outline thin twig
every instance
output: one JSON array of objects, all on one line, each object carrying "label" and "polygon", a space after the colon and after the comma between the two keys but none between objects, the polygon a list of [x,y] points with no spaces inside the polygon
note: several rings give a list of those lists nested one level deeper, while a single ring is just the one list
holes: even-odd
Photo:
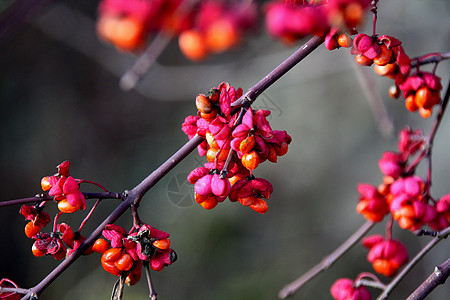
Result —
[{"label": "thin twig", "polygon": [[[33,197],[17,199],[13,200],[3,201],[0,202],[0,208],[2,207],[18,205],[22,204],[40,202],[52,200],[54,199],[53,197],[48,195],[49,194],[39,194]],[[83,193],[86,199],[122,199],[123,195],[120,193],[107,192],[103,193]]]},{"label": "thin twig", "polygon": [[292,295],[305,284],[315,277],[323,271],[329,268],[353,246],[376,224],[370,221],[366,221],[366,222],[342,244],[335,250],[330,254],[323,259],[320,263],[316,265],[297,279],[284,287],[278,294],[279,298],[283,299],[288,297]]},{"label": "thin twig", "polygon": [[436,245],[450,234],[450,226],[449,228],[444,229],[423,248],[402,270],[386,287],[386,289],[378,296],[377,300],[382,300],[386,299],[392,291],[398,284],[416,264]]},{"label": "thin twig", "polygon": [[152,41],[149,46],[144,52],[136,61],[132,67],[124,73],[124,75],[120,78],[119,85],[121,89],[125,91],[129,91],[133,89],[141,78],[147,73],[151,66],[156,60],[167,46],[172,38],[172,36],[159,32]]},{"label": "thin twig", "polygon": [[147,282],[149,289],[149,298],[152,300],[156,300],[157,298],[157,293],[152,282],[151,277],[149,265],[149,261],[143,261],[143,266],[145,270]]}]

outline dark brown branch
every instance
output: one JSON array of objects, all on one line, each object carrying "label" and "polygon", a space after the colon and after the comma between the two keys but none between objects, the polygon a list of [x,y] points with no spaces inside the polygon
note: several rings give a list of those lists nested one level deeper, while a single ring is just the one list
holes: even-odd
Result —
[{"label": "dark brown branch", "polygon": [[442,284],[443,285],[450,274],[450,259],[447,259],[442,265],[436,266],[433,272],[406,300],[419,300],[424,299],[428,295],[438,286]]}]

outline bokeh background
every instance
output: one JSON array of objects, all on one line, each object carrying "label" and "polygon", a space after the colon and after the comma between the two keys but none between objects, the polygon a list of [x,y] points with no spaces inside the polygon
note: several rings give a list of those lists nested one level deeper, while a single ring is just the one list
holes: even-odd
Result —
[{"label": "bokeh background", "polygon": [[[264,93],[255,104],[256,108],[272,109],[271,128],[287,131],[294,138],[288,153],[276,164],[266,163],[258,168],[256,175],[269,179],[275,187],[267,214],[261,215],[238,204],[225,202],[210,212],[193,203],[192,188],[185,181],[185,175],[205,161],[195,151],[147,193],[140,208],[141,219],[171,234],[172,245],[178,255],[178,261],[160,273],[152,272],[159,299],[276,299],[278,290],[302,274],[332,251],[365,221],[355,210],[358,196],[355,187],[360,181],[378,185],[383,179],[376,163],[384,151],[396,149],[396,133],[407,124],[428,131],[434,119],[424,120],[418,115],[407,112],[402,102],[390,99],[387,90],[392,81],[376,76],[370,68],[357,67],[347,49],[330,52],[322,46]],[[72,176],[98,182],[117,193],[132,188],[168,158],[188,140],[180,128],[185,116],[195,113],[194,97],[225,81],[246,90],[262,78],[306,40],[287,48],[267,36],[262,25],[259,33],[249,37],[242,49],[211,57],[202,63],[191,63],[180,54],[176,41],[171,42],[137,88],[129,93],[119,89],[117,80],[136,60],[135,55],[120,52],[98,40],[94,32],[98,1],[41,1],[25,19],[2,36],[0,47],[1,154],[0,165],[1,201],[31,196],[40,193],[40,178],[55,173],[57,164],[70,159]],[[450,50],[450,3],[446,0],[380,1],[378,32],[395,36],[403,41],[406,52],[412,57],[431,52],[441,52]],[[0,277],[10,278],[24,287],[34,286],[58,264],[52,257],[35,258],[30,251],[32,241],[22,233],[26,222],[18,212],[19,206],[0,209]],[[116,279],[101,268],[99,254],[80,258],[42,294],[42,299],[108,299]],[[365,258],[368,251],[357,245],[330,269],[313,280],[295,295],[293,299],[331,299],[329,288],[336,279],[342,277],[354,278],[360,272],[373,270]],[[450,121],[446,114],[436,138],[433,153],[433,196],[438,197],[449,192],[450,164]],[[405,299],[449,254],[449,241],[443,241],[425,257],[401,283],[392,295],[392,299]],[[118,204],[117,200],[104,200],[85,227],[84,234],[96,227]],[[386,107],[393,126],[378,126],[367,97],[379,98]],[[395,226],[393,235],[407,243],[411,257],[431,239],[425,237],[417,238]],[[145,299],[149,293],[146,284],[143,279],[135,287],[125,289],[124,299]],[[450,299],[448,284],[432,292],[429,299]],[[443,61],[437,71],[445,87],[449,79],[449,63]],[[59,219],[77,226],[83,216],[76,214]],[[129,229],[132,223],[130,214],[124,214],[117,223]],[[375,227],[370,233],[384,233],[384,223]],[[0,7],[3,11],[12,1],[2,0]],[[370,33],[371,27],[368,21],[364,31]],[[54,207],[46,205],[51,214],[56,212]],[[377,92],[366,94],[370,86]]]}]

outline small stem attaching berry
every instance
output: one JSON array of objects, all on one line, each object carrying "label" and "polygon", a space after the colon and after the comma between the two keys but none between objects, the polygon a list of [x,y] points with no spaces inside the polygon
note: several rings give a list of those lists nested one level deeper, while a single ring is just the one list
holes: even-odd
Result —
[{"label": "small stem attaching berry", "polygon": [[87,216],[85,218],[81,223],[79,227],[78,232],[80,233],[82,229],[86,223],[87,221],[91,216],[93,212],[101,200],[102,199],[98,199],[91,209]]}]

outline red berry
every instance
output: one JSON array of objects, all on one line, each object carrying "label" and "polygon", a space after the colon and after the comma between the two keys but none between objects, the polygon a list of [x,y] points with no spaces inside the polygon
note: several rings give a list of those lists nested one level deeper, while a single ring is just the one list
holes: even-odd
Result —
[{"label": "red berry", "polygon": [[154,246],[159,249],[164,250],[168,249],[170,246],[170,239],[167,238],[163,239],[157,240],[153,242],[153,246]]},{"label": "red berry", "polygon": [[252,151],[248,153],[243,155],[241,160],[244,167],[245,167],[250,170],[254,170],[259,165],[260,161],[259,155],[255,152],[257,151]]},{"label": "red berry", "polygon": [[81,201],[79,202],[77,206],[71,206],[68,201],[67,199],[64,199],[58,202],[58,208],[61,212],[66,213],[72,213],[78,210],[81,206]]},{"label": "red berry", "polygon": [[377,65],[382,66],[387,65],[391,60],[392,54],[392,50],[388,48],[385,44],[381,44],[383,45],[380,45],[380,50],[381,50],[379,55],[373,59],[373,63]]},{"label": "red berry", "polygon": [[25,227],[25,233],[27,237],[31,238],[35,235],[40,232],[41,228],[41,227],[36,225],[31,221],[27,223]]},{"label": "red berry", "polygon": [[361,54],[357,54],[355,57],[355,61],[360,65],[364,66],[368,66],[372,65],[373,61],[365,56]]},{"label": "red berry", "polygon": [[103,253],[107,250],[108,250],[110,246],[108,242],[104,239],[102,238],[98,238],[94,243],[92,247],[92,250],[99,253]]},{"label": "red berry", "polygon": [[44,256],[46,253],[46,251],[42,251],[37,248],[35,244],[35,242],[32,246],[32,252],[34,256],[39,257]]},{"label": "red berry", "polygon": [[51,186],[50,182],[49,177],[43,177],[41,180],[41,186],[43,190],[43,191],[47,191],[51,189],[52,186]]},{"label": "red berry", "polygon": [[129,254],[125,253],[122,253],[120,257],[115,261],[115,264],[118,269],[122,271],[127,271],[131,269],[133,265],[133,261],[134,262],[132,258]]}]

